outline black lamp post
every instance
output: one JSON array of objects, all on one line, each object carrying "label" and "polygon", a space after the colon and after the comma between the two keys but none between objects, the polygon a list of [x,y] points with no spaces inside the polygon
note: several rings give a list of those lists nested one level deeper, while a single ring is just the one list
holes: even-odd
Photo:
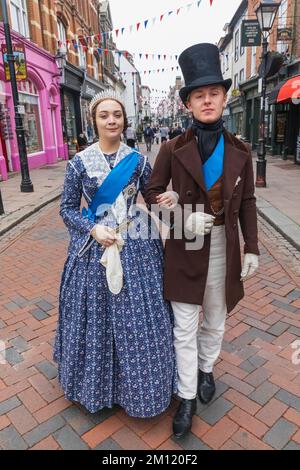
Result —
[{"label": "black lamp post", "polygon": [[0,215],[3,215],[4,213],[4,208],[2,199],[1,190],[0,188]]},{"label": "black lamp post", "polygon": [[256,183],[256,187],[266,187],[266,162],[265,155],[266,157],[265,138],[265,117],[266,95],[266,80],[265,76],[268,47],[268,38],[272,29],[277,12],[281,2],[276,2],[272,0],[262,0],[259,6],[256,10],[256,14],[260,27],[263,38],[262,49],[262,55],[261,57],[263,66],[261,102],[261,106],[259,128],[259,138],[257,154],[258,159],[257,162]]},{"label": "black lamp post", "polygon": [[6,0],[1,0],[5,36],[7,51],[7,59],[9,66],[13,99],[14,103],[16,131],[19,152],[21,172],[22,179],[20,188],[22,192],[33,192],[33,185],[30,178],[25,138],[25,134],[22,117],[19,111],[19,98],[16,77],[14,63],[15,61],[13,53],[12,42],[10,32],[10,28],[8,20],[7,4]]}]

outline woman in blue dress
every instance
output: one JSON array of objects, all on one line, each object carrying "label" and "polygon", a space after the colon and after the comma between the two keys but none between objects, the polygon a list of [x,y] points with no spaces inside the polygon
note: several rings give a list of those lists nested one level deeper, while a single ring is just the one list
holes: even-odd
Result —
[{"label": "woman in blue dress", "polygon": [[[130,416],[145,418],[160,414],[168,407],[175,388],[176,375],[172,331],[172,313],[170,305],[163,298],[163,247],[159,237],[149,233],[149,216],[141,217],[134,208],[139,191],[143,195],[151,174],[151,168],[147,158],[121,142],[120,138],[127,126],[127,118],[123,103],[115,95],[104,92],[95,97],[91,103],[90,110],[99,141],[76,155],[67,165],[60,212],[71,238],[61,283],[58,324],[53,356],[58,365],[60,383],[67,399],[78,402],[93,413],[118,403]],[[105,206],[106,210],[95,211],[95,202],[100,191],[103,200],[105,189],[110,193],[115,191],[112,203]],[[89,207],[80,211],[82,195]],[[123,178],[123,183],[119,193],[116,189]],[[142,231],[150,236],[138,236]]]}]

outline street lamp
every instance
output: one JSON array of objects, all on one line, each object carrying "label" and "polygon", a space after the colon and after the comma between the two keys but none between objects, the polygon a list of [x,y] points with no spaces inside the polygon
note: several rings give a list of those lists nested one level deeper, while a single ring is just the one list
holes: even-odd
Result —
[{"label": "street lamp", "polygon": [[30,178],[25,137],[25,133],[23,125],[23,121],[20,112],[19,98],[14,64],[15,60],[13,52],[12,43],[8,18],[7,4],[6,0],[1,0],[2,11],[7,53],[7,60],[9,65],[9,69],[11,81],[12,94],[13,98],[15,114],[15,118],[16,130],[19,154],[22,180],[20,188],[22,192],[33,192],[33,185]]},{"label": "street lamp", "polygon": [[265,138],[265,117],[266,95],[266,80],[265,76],[266,70],[266,64],[268,48],[268,38],[274,23],[275,18],[281,2],[276,2],[272,0],[263,0],[255,11],[258,20],[263,38],[262,49],[262,54],[261,58],[262,62],[262,81],[261,104],[258,148],[257,153],[258,161],[257,159],[256,187],[266,187],[266,162],[265,155],[266,157]]},{"label": "street lamp", "polygon": [[57,50],[57,53],[55,57],[55,61],[59,72],[58,76],[62,77],[61,78],[61,84],[64,84],[64,75],[65,67],[66,63],[67,49],[63,47],[62,47]]}]

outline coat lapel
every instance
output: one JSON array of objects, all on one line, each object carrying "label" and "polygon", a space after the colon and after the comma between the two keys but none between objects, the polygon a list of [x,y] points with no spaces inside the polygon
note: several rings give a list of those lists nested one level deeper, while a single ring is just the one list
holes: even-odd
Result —
[{"label": "coat lapel", "polygon": [[205,193],[206,191],[205,184],[202,169],[202,162],[198,151],[196,139],[194,137],[193,133],[189,130],[186,135],[179,138],[177,142],[174,150],[174,154],[192,177],[201,188]]},{"label": "coat lapel", "polygon": [[248,153],[245,149],[244,151],[241,142],[241,147],[238,147],[232,140],[229,134],[225,130],[224,135],[225,144],[224,167],[223,173],[224,191],[224,200],[228,200],[231,198],[236,182],[240,176],[248,157]]}]

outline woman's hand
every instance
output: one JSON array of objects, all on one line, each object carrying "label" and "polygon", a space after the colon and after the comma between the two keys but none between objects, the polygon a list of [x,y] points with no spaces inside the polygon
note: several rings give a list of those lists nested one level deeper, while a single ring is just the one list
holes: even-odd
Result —
[{"label": "woman's hand", "polygon": [[160,208],[161,207],[169,209],[174,209],[176,206],[178,202],[179,196],[176,192],[172,191],[168,191],[158,195],[156,199],[158,204]]},{"label": "woman's hand", "polygon": [[91,234],[95,240],[106,248],[114,244],[116,240],[117,236],[115,231],[111,228],[103,225],[97,224],[92,230]]}]

